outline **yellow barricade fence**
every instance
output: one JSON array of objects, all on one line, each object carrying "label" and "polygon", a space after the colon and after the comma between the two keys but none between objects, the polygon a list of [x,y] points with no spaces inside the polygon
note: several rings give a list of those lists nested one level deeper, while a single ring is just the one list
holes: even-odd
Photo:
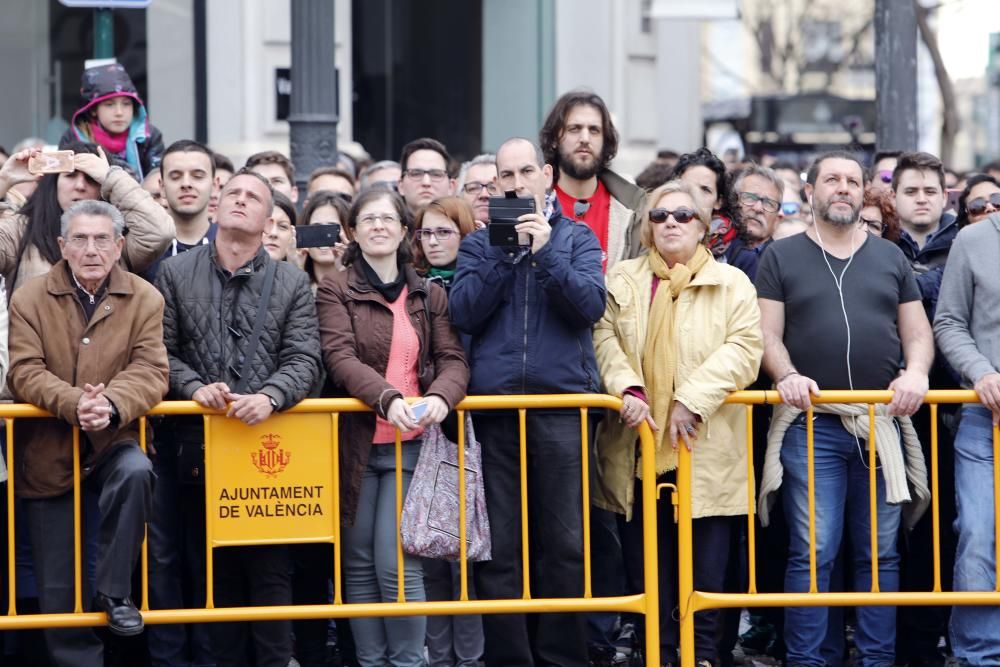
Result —
[{"label": "yellow barricade fence", "polygon": [[756,505],[756,481],[754,477],[753,405],[781,403],[778,391],[743,391],[730,394],[726,403],[746,405],[748,464],[748,501],[751,511],[747,516],[748,590],[744,593],[713,593],[694,590],[693,575],[691,482],[691,454],[681,446],[677,475],[679,499],[678,514],[679,590],[681,667],[695,667],[694,622],[695,613],[711,609],[757,607],[846,606],[873,605],[1000,605],[1000,501],[997,497],[1000,481],[1000,431],[994,426],[993,433],[995,544],[997,548],[997,590],[978,592],[943,591],[941,584],[941,550],[939,512],[939,492],[938,404],[979,403],[976,392],[967,390],[931,390],[924,399],[931,413],[930,475],[933,563],[933,587],[931,591],[909,592],[887,592],[879,590],[876,491],[875,405],[889,403],[894,395],[892,391],[823,391],[819,397],[813,397],[813,404],[867,404],[871,440],[867,449],[870,493],[869,500],[872,586],[870,591],[820,593],[817,589],[816,556],[815,476],[812,407],[806,412],[810,555],[810,591],[803,593],[761,593],[757,591],[755,551],[756,538],[754,509]]},{"label": "yellow barricade fence", "polygon": [[[618,412],[622,400],[607,395],[577,395],[468,397],[458,406],[459,440],[458,454],[459,528],[461,589],[458,601],[412,602],[405,601],[403,554],[398,527],[402,506],[401,441],[397,430],[396,453],[398,598],[397,602],[344,604],[342,597],[338,451],[340,414],[370,411],[366,405],[354,399],[310,399],[253,427],[190,402],[163,402],[148,415],[205,415],[206,607],[187,609],[149,609],[147,544],[143,542],[141,564],[141,612],[147,624],[391,616],[616,611],[645,615],[647,664],[659,665],[659,624],[656,522],[656,487],[654,441],[646,423],[639,429],[642,477],[644,592],[614,597],[593,597],[591,583],[589,442],[587,423],[588,409],[603,408]],[[523,589],[520,599],[469,600],[466,523],[465,411],[508,410],[518,413],[520,430],[521,506]],[[582,598],[536,599],[531,592],[527,478],[526,414],[529,409],[578,409],[581,415],[583,556],[585,565]],[[235,545],[324,542],[333,544],[334,599],[333,604],[219,608],[214,606],[213,548]],[[0,617],[0,629],[95,626],[107,623],[104,613],[83,613],[82,574],[80,432],[73,429],[75,602],[72,613],[20,615],[17,610],[14,500],[16,491],[13,473],[7,483],[9,614]],[[31,405],[0,405],[0,416],[6,419],[8,470],[15,470],[14,421],[51,416]],[[141,448],[147,450],[145,416],[141,421]]]}]

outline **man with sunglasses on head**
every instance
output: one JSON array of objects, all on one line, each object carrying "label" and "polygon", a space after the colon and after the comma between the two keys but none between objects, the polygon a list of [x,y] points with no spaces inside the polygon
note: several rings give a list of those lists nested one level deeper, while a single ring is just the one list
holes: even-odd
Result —
[{"label": "man with sunglasses on head", "polygon": [[869,174],[871,187],[877,191],[887,191],[891,190],[892,176],[902,151],[896,150],[884,150],[875,152]]},{"label": "man with sunglasses on head", "polygon": [[492,154],[481,154],[462,164],[457,181],[455,194],[463,197],[473,209],[474,217],[478,228],[485,227],[489,222],[489,198],[499,196],[501,192],[497,179],[496,156]]},{"label": "man with sunglasses on head", "polygon": [[610,169],[610,165],[617,152],[619,138],[608,109],[601,97],[588,90],[574,90],[563,95],[553,106],[539,134],[539,142],[545,156],[546,163],[552,166],[556,184],[555,189],[564,215],[591,228],[601,244],[603,258],[602,267],[606,272],[619,260],[632,258],[640,254],[639,226],[641,210],[645,201],[645,192]]},{"label": "man with sunglasses on head", "polygon": [[736,217],[737,227],[741,232],[740,237],[731,243],[725,254],[727,263],[741,269],[753,282],[761,254],[770,244],[778,222],[782,215],[782,202],[785,183],[772,169],[752,164],[737,172],[730,190],[731,208]]},{"label": "man with sunglasses on head", "polygon": [[307,184],[307,192],[303,207],[308,204],[310,196],[321,190],[333,192],[350,204],[356,194],[356,188],[353,174],[342,165],[328,165],[316,169],[310,174]]},{"label": "man with sunglasses on head", "polygon": [[453,194],[455,183],[448,172],[451,158],[446,148],[441,142],[431,138],[420,138],[410,142],[403,147],[400,160],[401,176],[397,186],[398,191],[403,197],[411,214],[415,215],[422,208],[435,199]]}]

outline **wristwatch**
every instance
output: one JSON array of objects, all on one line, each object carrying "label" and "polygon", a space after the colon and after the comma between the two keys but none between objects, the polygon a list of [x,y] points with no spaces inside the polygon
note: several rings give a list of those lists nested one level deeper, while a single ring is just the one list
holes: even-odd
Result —
[{"label": "wristwatch", "polygon": [[270,396],[268,396],[270,404],[272,408],[272,411],[278,411],[279,407],[279,405],[276,399]]}]

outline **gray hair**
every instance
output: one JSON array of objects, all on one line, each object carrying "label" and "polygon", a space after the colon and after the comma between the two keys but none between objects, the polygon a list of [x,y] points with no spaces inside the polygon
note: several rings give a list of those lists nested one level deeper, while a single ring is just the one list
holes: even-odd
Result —
[{"label": "gray hair", "polygon": [[777,190],[779,202],[783,201],[783,197],[785,182],[770,168],[755,164],[750,164],[736,172],[732,182],[729,194],[731,211],[735,212],[739,210],[740,206],[740,187],[745,179],[750,176],[757,176],[770,182]]},{"label": "gray hair", "polygon": [[486,153],[478,155],[461,165],[456,182],[455,192],[460,193],[465,184],[468,170],[473,166],[482,165],[490,165],[495,167],[496,159],[496,154]]},{"label": "gray hair", "polygon": [[114,229],[114,238],[118,239],[124,234],[125,222],[123,215],[115,206],[100,200],[81,200],[69,207],[61,216],[61,237],[68,238],[71,223],[77,217],[83,215],[109,217]]},{"label": "gray hair", "polygon": [[678,179],[674,179],[667,182],[653,190],[646,199],[640,225],[640,241],[642,246],[646,248],[653,248],[654,244],[651,224],[649,215],[651,210],[655,208],[661,198],[667,194],[680,193],[686,194],[692,200],[697,219],[701,224],[705,232],[702,243],[706,242],[711,228],[712,211],[711,207],[699,207],[698,203],[699,199],[694,186]]},{"label": "gray hair", "polygon": [[400,163],[392,160],[383,160],[374,163],[365,168],[361,173],[359,177],[359,192],[366,190],[371,186],[370,180],[371,174],[381,169],[394,168],[402,169]]}]

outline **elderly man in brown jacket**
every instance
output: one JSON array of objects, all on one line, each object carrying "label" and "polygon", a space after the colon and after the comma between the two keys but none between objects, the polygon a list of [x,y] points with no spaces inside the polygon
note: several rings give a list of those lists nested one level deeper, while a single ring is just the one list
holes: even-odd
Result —
[{"label": "elderly man in brown jacket", "polygon": [[[34,404],[52,413],[54,418],[17,420],[15,430],[14,489],[22,500],[31,544],[42,613],[71,612],[74,601],[74,570],[83,564],[73,562],[73,427],[80,427],[80,475],[99,492],[100,519],[94,606],[107,613],[110,631],[123,635],[142,633],[143,620],[130,599],[131,575],[138,558],[151,502],[152,467],[138,445],[138,418],[161,400],[167,390],[168,362],[162,336],[163,299],[153,286],[116,265],[124,245],[122,213],[106,202],[87,200],[76,203],[63,214],[59,243],[63,257],[46,275],[32,279],[14,293],[10,306],[10,386],[18,400]],[[103,665],[103,644],[90,628],[46,629],[46,641],[53,664],[78,666]]]}]

